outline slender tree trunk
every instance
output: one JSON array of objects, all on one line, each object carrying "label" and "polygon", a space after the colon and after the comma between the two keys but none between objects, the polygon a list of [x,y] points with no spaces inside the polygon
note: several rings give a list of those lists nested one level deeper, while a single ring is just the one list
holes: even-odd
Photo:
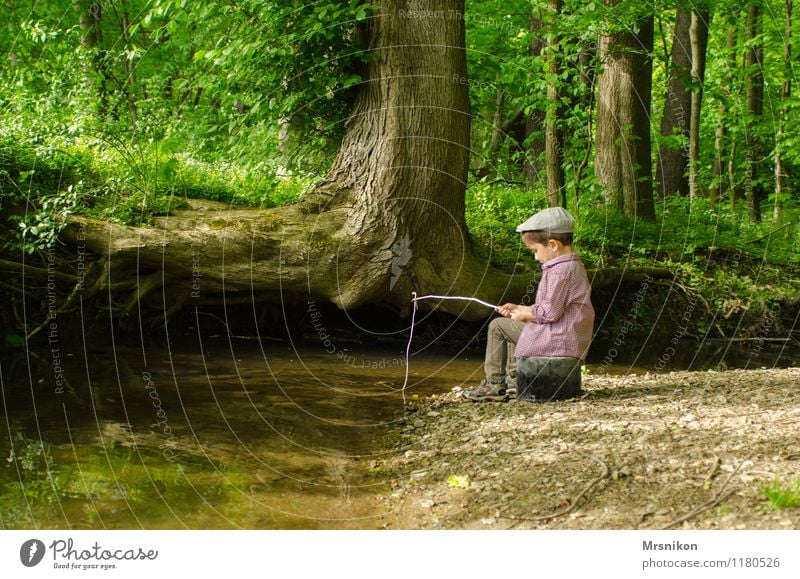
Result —
[{"label": "slender tree trunk", "polygon": [[731,144],[730,156],[727,163],[727,173],[729,188],[731,209],[734,214],[737,210],[737,202],[739,195],[737,184],[735,161],[737,153],[737,142],[734,140]]},{"label": "slender tree trunk", "polygon": [[97,96],[97,112],[102,116],[108,112],[108,101],[107,72],[105,68],[105,56],[102,46],[102,3],[97,1],[78,0],[73,4],[74,8],[79,14],[79,24],[81,31],[81,44],[90,56],[92,64],[91,74],[87,71],[87,84]]},{"label": "slender tree trunk", "polygon": [[605,189],[608,204],[623,211],[628,217],[655,220],[651,165],[650,114],[652,78],[653,18],[651,14],[640,19],[637,32],[629,30],[602,35],[600,41],[600,58],[603,69],[598,82],[597,127],[595,170],[599,182]]},{"label": "slender tree trunk", "polygon": [[692,59],[690,36],[691,15],[684,8],[677,8],[670,60],[669,81],[661,121],[661,138],[677,136],[681,139],[678,147],[673,143],[662,143],[659,147],[659,157],[656,170],[656,177],[662,197],[675,194],[685,195],[689,194],[688,170],[689,164],[688,145],[691,108],[690,75]]},{"label": "slender tree trunk", "polygon": [[775,149],[775,197],[773,213],[773,220],[778,223],[782,216],[783,197],[786,192],[784,177],[786,176],[784,172],[782,151],[784,144],[784,132],[786,111],[791,94],[792,63],[791,58],[791,23],[793,5],[792,0],[785,0],[784,62],[784,81],[782,89]]},{"label": "slender tree trunk", "polygon": [[[567,203],[566,197],[565,178],[563,166],[564,156],[564,142],[563,131],[561,127],[563,114],[562,94],[559,76],[561,69],[561,63],[558,56],[560,38],[551,33],[547,53],[548,67],[547,104],[545,136],[547,179],[547,198],[549,207],[566,207]],[[551,23],[557,20],[561,13],[563,5],[562,0],[549,0],[548,5],[550,12]]]},{"label": "slender tree trunk", "polygon": [[706,55],[711,14],[709,10],[698,11],[692,10],[691,16],[690,39],[692,59],[691,72],[693,89],[691,95],[691,114],[689,130],[689,190],[690,200],[699,197],[698,168],[700,149],[700,119],[702,104],[704,77],[706,64]]},{"label": "slender tree trunk", "polygon": [[729,110],[727,100],[731,98],[736,92],[734,88],[735,80],[734,72],[737,68],[737,53],[736,49],[738,32],[737,27],[730,25],[727,30],[726,49],[727,69],[725,73],[726,85],[722,89],[724,98],[720,99],[719,110],[719,118],[715,132],[715,158],[713,172],[716,182],[716,187],[711,190],[710,200],[712,205],[716,205],[724,196],[727,189],[733,187],[733,182],[729,179],[726,188],[724,175],[726,175],[724,150],[728,144],[726,136],[726,128]]},{"label": "slender tree trunk", "polygon": [[748,116],[746,134],[746,161],[745,194],[748,204],[749,214],[751,221],[756,222],[761,220],[761,189],[756,183],[762,152],[759,139],[755,132],[759,121],[763,113],[763,100],[764,82],[762,66],[763,60],[763,49],[759,37],[761,13],[759,6],[751,5],[748,8],[746,31],[748,43],[745,55],[746,79],[746,95]]},{"label": "slender tree trunk", "polygon": [[133,46],[130,34],[130,23],[125,0],[119,0],[120,11],[119,15],[121,32],[126,54],[123,61],[126,75],[125,84],[124,83],[132,131],[136,131],[138,124],[138,106],[136,96],[136,84],[137,84],[135,63],[129,55],[133,50]]},{"label": "slender tree trunk", "polygon": [[[527,117],[525,125],[526,142],[524,175],[527,186],[532,188],[540,181],[543,168],[542,159],[545,152],[545,146],[544,129],[546,114],[545,110],[534,108]],[[529,48],[529,56],[533,59],[541,57],[545,47],[545,43],[542,37],[544,25],[540,8],[536,8],[531,16],[530,27],[532,38]]]},{"label": "slender tree trunk", "polygon": [[579,78],[585,89],[585,94],[571,99],[571,107],[585,110],[587,119],[584,141],[584,155],[578,164],[574,174],[574,191],[573,208],[577,213],[580,203],[580,192],[582,188],[583,176],[589,164],[594,146],[594,136],[593,119],[595,94],[596,70],[596,61],[597,57],[596,46],[588,46],[583,43],[578,58],[578,65],[580,72]]},{"label": "slender tree trunk", "polygon": [[507,136],[507,131],[511,128],[504,122],[505,112],[505,92],[498,88],[495,95],[495,108],[492,119],[491,134],[488,153],[488,157],[480,161],[481,166],[479,172],[479,176],[496,175],[496,160],[502,146],[504,140]]}]

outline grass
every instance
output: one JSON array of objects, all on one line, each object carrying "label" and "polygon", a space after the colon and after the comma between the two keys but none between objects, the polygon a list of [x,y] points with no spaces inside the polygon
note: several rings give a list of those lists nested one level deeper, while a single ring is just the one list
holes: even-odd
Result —
[{"label": "grass", "polygon": [[800,507],[800,477],[790,482],[782,482],[776,479],[773,483],[764,487],[762,492],[772,508],[777,510]]}]

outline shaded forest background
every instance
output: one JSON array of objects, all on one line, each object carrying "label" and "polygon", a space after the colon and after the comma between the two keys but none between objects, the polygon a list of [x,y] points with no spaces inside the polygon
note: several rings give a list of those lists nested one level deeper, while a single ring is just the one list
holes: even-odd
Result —
[{"label": "shaded forest background", "polygon": [[[757,333],[766,319],[777,320],[768,333],[792,341],[797,319],[785,307],[797,305],[797,198],[800,134],[797,91],[793,91],[796,26],[791,0],[738,3],[723,0],[700,3],[627,1],[591,2],[509,0],[469,2],[462,8],[405,9],[405,3],[387,2],[395,19],[465,25],[467,74],[450,80],[468,90],[471,122],[465,220],[476,253],[501,271],[534,271],[534,263],[520,252],[514,226],[545,205],[562,205],[579,215],[578,246],[588,267],[653,268],[670,271],[686,296],[699,295],[708,314],[692,328],[700,338],[712,331],[708,323],[754,312]],[[16,304],[32,296],[23,279],[22,260],[44,272],[53,254],[75,261],[74,251],[57,241],[73,214],[79,214],[113,224],[144,226],[199,199],[266,209],[293,203],[316,191],[334,162],[374,52],[369,50],[369,24],[380,8],[356,0],[319,2],[142,0],[55,0],[45,3],[4,1],[0,46],[0,233],[3,237],[2,269],[10,274],[0,287]],[[31,332],[15,309],[4,316],[5,338]],[[75,294],[69,285],[59,290],[59,305]]]}]

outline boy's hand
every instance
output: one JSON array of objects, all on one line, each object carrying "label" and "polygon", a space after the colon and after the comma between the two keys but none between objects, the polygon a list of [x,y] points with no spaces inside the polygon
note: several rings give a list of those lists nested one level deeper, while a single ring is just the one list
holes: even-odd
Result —
[{"label": "boy's hand", "polygon": [[519,305],[510,303],[507,303],[497,307],[496,311],[505,317],[508,317],[514,320],[526,322],[531,322],[535,321],[535,317],[532,312],[531,308],[528,306]]}]

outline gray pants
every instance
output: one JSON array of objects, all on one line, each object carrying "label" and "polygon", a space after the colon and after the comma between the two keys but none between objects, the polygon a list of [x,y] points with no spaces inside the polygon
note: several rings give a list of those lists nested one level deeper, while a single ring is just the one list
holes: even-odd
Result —
[{"label": "gray pants", "polygon": [[492,320],[489,325],[485,358],[485,370],[486,380],[491,383],[499,383],[505,381],[507,387],[516,388],[516,359],[513,354],[525,323],[502,317]]}]

